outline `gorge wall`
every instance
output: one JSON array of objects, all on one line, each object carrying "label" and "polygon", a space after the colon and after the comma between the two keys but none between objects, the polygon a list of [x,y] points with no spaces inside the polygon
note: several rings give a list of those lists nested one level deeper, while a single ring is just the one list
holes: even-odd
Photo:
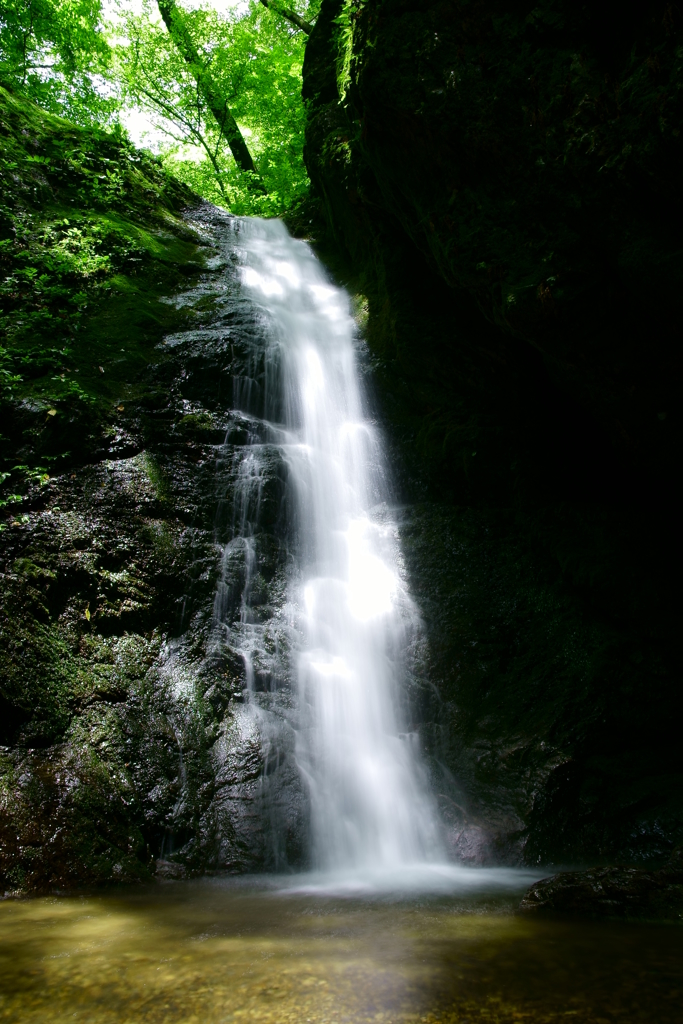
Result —
[{"label": "gorge wall", "polygon": [[[269,670],[255,659],[253,694],[247,707],[244,660],[224,640],[222,624],[239,620],[245,575],[244,558],[223,559],[223,546],[231,536],[242,451],[249,442],[249,424],[232,412],[240,382],[257,391],[264,374],[262,340],[253,308],[241,302],[229,238],[231,219],[175,182],[154,159],[113,135],[77,128],[0,89],[2,309],[0,467],[0,882],[3,891],[36,891],[218,869],[240,871],[279,867],[301,859],[301,810],[292,760],[282,743],[275,753],[269,745],[268,719],[283,720],[265,681]],[[264,623],[282,602],[284,552],[276,533],[283,473],[275,452],[261,468],[258,556],[251,568],[251,603]]]},{"label": "gorge wall", "polygon": [[315,191],[319,249],[356,294],[366,327],[379,402],[389,432],[405,502],[403,541],[414,593],[425,617],[430,647],[419,712],[455,850],[468,860],[522,859],[529,863],[664,860],[683,837],[682,765],[678,735],[680,696],[677,487],[680,441],[681,146],[681,19],[674,5],[596,3],[397,0],[325,1],[307,48],[303,85],[308,107],[306,158]]},{"label": "gorge wall", "polygon": [[[312,199],[290,218],[352,292],[367,344],[364,360],[390,448],[407,580],[424,622],[411,654],[410,699],[454,855],[468,863],[663,863],[683,840],[677,479],[680,450],[681,24],[676,6],[547,3],[324,0],[303,67]],[[224,627],[239,621],[246,566],[225,559],[243,450],[258,427],[234,412],[236,390],[264,381],[257,315],[239,304],[226,215],[207,206],[120,138],[71,126],[0,90],[1,436],[0,885],[11,892],[205,871],[281,869],[305,864],[306,811],[291,750],[292,697],[280,668],[255,662],[248,695],[245,666]],[[277,639],[289,567],[280,518],[285,471],[274,451],[259,482],[260,526],[250,586],[252,611]]]}]

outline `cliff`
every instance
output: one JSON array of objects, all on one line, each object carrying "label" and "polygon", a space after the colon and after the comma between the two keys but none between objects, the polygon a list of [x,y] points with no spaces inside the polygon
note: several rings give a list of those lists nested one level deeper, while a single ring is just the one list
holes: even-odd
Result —
[{"label": "cliff", "polygon": [[[264,812],[263,752],[257,729],[243,708],[244,666],[240,658],[214,653],[213,614],[225,535],[229,535],[235,454],[248,440],[231,413],[234,378],[253,370],[254,325],[228,305],[234,283],[223,241],[232,221],[173,180],[149,154],[137,152],[121,136],[77,128],[2,90],[0,94],[2,205],[0,212],[2,375],[0,570],[0,886],[9,891],[33,891],[214,869],[246,870],[272,865],[270,823]],[[261,600],[265,604],[278,566],[261,558]],[[224,612],[230,617],[241,595],[238,585]]]},{"label": "cliff", "polygon": [[[673,5],[539,4],[324,0],[303,67],[312,201],[295,214],[335,273],[352,290],[368,345],[368,369],[392,456],[407,580],[423,616],[424,634],[412,651],[411,725],[419,728],[454,855],[469,863],[627,863],[655,873],[683,840],[676,472],[680,458],[681,118],[680,19]],[[118,135],[76,128],[0,90],[1,365],[0,875],[6,890],[31,890],[199,871],[276,869],[305,863],[306,811],[293,752],[292,707],[285,669],[256,664],[249,694],[244,660],[230,644],[247,589],[244,550],[225,560],[244,455],[257,430],[233,410],[235,386],[264,383],[262,327],[237,288],[231,218],[204,204]],[[274,449],[264,461],[250,615],[274,625],[284,606],[287,546],[278,517],[287,471]]]},{"label": "cliff", "polygon": [[364,309],[379,398],[402,473],[400,484],[407,504],[404,541],[416,596],[425,616],[430,643],[421,714],[455,849],[475,861],[517,857],[531,863],[664,859],[683,835],[680,746],[676,728],[681,708],[677,624],[679,620],[675,478],[680,457],[681,201],[681,22],[676,7],[663,3],[574,5],[557,0],[531,5],[490,0],[325,2],[305,55],[304,92],[308,105],[306,160],[316,193],[319,245]]}]

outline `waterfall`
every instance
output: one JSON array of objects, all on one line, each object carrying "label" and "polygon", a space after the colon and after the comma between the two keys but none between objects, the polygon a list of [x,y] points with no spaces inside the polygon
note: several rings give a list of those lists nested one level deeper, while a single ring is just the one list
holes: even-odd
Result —
[{"label": "waterfall", "polygon": [[[356,330],[345,291],[333,286],[307,244],[291,237],[281,221],[235,220],[235,242],[242,296],[257,309],[265,340],[267,364],[260,393],[260,422],[253,451],[245,457],[235,476],[243,492],[233,544],[246,551],[245,590],[250,586],[253,523],[258,514],[260,476],[254,452],[265,443],[278,448],[287,470],[288,545],[296,567],[289,582],[288,613],[298,640],[291,655],[294,689],[298,691],[295,755],[310,802],[311,853],[314,866],[326,872],[389,871],[442,861],[438,816],[421,761],[418,738],[403,719],[402,684],[406,647],[419,619],[401,578],[397,530],[387,503],[388,491],[382,439],[367,412],[357,354]],[[242,627],[251,632],[241,645],[249,673],[253,647],[263,643],[263,626],[241,611]]]}]

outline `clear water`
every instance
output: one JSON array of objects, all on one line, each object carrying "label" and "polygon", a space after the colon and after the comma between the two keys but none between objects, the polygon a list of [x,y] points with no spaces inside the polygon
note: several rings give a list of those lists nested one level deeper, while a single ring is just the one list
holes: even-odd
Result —
[{"label": "clear water", "polygon": [[648,925],[538,921],[511,914],[520,893],[483,887],[478,894],[397,900],[324,897],[277,892],[282,881],[206,879],[108,895],[57,897],[0,903],[0,1020],[30,1024],[82,1021],[94,1024],[222,1024],[229,1021],[262,1024],[426,1024],[560,1024],[679,1024],[683,1017],[683,928]]}]

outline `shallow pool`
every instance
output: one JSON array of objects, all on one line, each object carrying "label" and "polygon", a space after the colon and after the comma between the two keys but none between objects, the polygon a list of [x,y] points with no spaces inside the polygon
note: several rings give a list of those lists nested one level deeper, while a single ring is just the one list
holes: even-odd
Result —
[{"label": "shallow pool", "polygon": [[275,879],[219,879],[161,883],[153,887],[103,894],[40,898],[0,903],[0,1020],[26,1023],[86,1020],[91,1024],[262,1022],[326,1024],[353,1022],[476,1024],[480,1022],[610,1022],[664,1024],[683,1022],[683,929],[678,926],[547,921],[515,916],[518,892],[483,887],[466,895],[396,896],[376,894],[332,895],[318,892],[282,891]]}]

